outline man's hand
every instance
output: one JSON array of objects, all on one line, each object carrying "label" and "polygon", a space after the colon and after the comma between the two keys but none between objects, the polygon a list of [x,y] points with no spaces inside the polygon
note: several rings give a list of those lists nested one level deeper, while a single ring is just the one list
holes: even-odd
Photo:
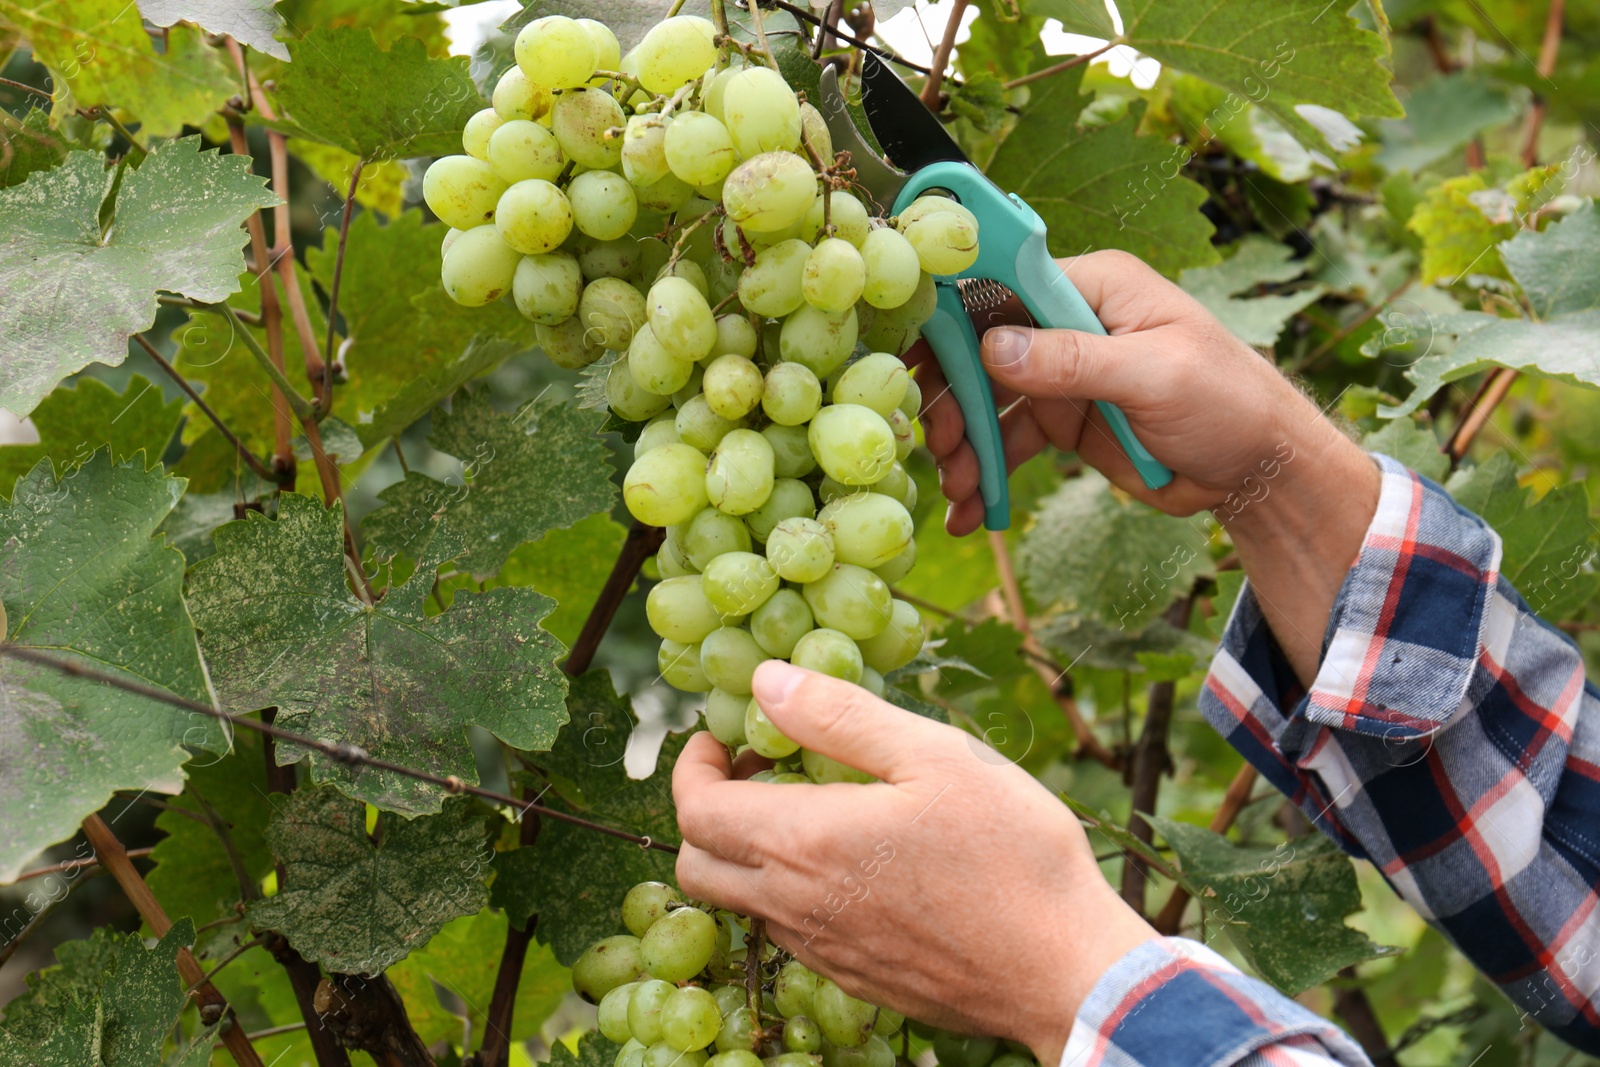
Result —
[{"label": "man's hand", "polygon": [[736,780],[725,751],[708,733],[693,736],[675,766],[673,788],[684,844],[676,868],[684,891],[740,912],[765,917],[772,939],[855,996],[958,1031],[1007,1037],[1027,1043],[1046,1065],[1057,1061],[1079,1005],[1102,972],[1154,932],[1123,903],[1102,877],[1082,829],[1066,807],[1027,773],[966,733],[896,708],[859,687],[771,660],[755,673],[755,697],[778,728],[801,745],[879,777],[867,785],[770,784]]}]

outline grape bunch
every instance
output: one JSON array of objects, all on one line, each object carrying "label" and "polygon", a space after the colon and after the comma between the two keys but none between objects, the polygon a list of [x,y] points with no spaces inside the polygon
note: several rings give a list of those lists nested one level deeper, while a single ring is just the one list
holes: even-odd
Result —
[{"label": "grape bunch", "polygon": [[749,930],[740,917],[683,900],[674,888],[658,881],[635,885],[622,900],[621,919],[630,933],[605,938],[588,948],[573,966],[574,989],[598,1006],[598,1027],[606,1038],[621,1045],[614,1067],[865,1067],[897,1067],[896,1045],[906,1049],[904,1029],[931,1043],[940,1067],[1038,1067],[1025,1047],[933,1029],[856,998],[770,944],[763,944],[753,984],[748,980]]}]

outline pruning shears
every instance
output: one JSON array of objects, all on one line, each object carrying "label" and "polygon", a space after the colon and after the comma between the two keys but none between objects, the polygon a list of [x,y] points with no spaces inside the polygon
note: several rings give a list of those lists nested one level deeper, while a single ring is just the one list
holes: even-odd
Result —
[{"label": "pruning shears", "polygon": [[[1002,191],[976,168],[918,96],[875,54],[863,53],[862,99],[868,123],[887,160],[866,144],[849,113],[832,66],[822,73],[821,109],[836,147],[849,149],[859,184],[896,215],[920,196],[938,189],[953,196],[979,219],[980,255],[972,267],[958,275],[936,277],[936,312],[922,328],[962,413],[967,437],[978,459],[986,528],[1001,531],[1010,525],[1010,512],[1003,444],[990,382],[981,362],[979,340],[969,314],[999,306],[1015,294],[1040,326],[1106,334],[1105,329],[1049,253],[1045,223],[1019,196]],[[1111,403],[1095,402],[1148,488],[1159,488],[1171,482],[1172,474],[1136,437],[1122,411]]]}]

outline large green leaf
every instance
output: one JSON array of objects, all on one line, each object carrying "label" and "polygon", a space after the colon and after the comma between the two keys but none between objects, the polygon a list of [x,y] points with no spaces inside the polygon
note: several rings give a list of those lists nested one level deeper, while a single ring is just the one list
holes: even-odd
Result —
[{"label": "large green leaf", "polygon": [[[17,485],[9,503],[0,502],[0,594],[11,642],[199,701],[208,697],[193,624],[182,599],[183,556],[151,536],[182,493],[183,481],[146,469],[140,460],[115,466],[104,450],[58,481],[45,461]],[[0,805],[0,882],[9,881],[38,850],[72,835],[83,818],[101,808],[117,789],[180,791],[186,744],[225,748],[214,720],[158,701],[11,658],[0,658]]]},{"label": "large green leaf", "polygon": [[1030,593],[1039,605],[1057,605],[1068,613],[1086,613],[1123,628],[1138,630],[1189,589],[1196,578],[1213,573],[1204,529],[1196,520],[1171,517],[1117,493],[1100,474],[1089,472],[1067,482],[1040,506],[1034,525],[1023,540],[1019,566]]},{"label": "large green leaf", "polygon": [[41,438],[36,444],[0,445],[0,495],[7,495],[11,486],[47,454],[63,471],[78,464],[101,446],[110,446],[113,460],[124,460],[143,450],[147,467],[158,463],[181,418],[182,400],[165,401],[161,390],[137,374],[120,394],[98,379],[84,378],[70,388],[57,388],[46,396],[29,418]]},{"label": "large green leaf", "polygon": [[1473,275],[1507,279],[1509,274],[1497,247],[1517,233],[1522,219],[1557,192],[1561,183],[1559,167],[1531,169],[1501,187],[1491,185],[1481,171],[1445,180],[1430,188],[1412,213],[1406,228],[1419,236],[1423,243],[1422,280],[1425,285],[1441,281],[1451,286]]},{"label": "large green leaf", "polygon": [[1277,182],[1297,183],[1306,181],[1313,174],[1313,156],[1277,119],[1255,104],[1243,103],[1225,89],[1196,77],[1180,74],[1172,79],[1170,106],[1194,144],[1204,144],[1213,139],[1243,160],[1255,163],[1268,178]]},{"label": "large green leaf", "polygon": [[1500,247],[1501,257],[1527,297],[1534,318],[1545,321],[1576,313],[1600,309],[1600,273],[1594,266],[1600,258],[1600,212],[1591,201],[1575,213],[1553,223],[1542,232],[1524,231]]},{"label": "large green leaf", "polygon": [[1449,474],[1450,458],[1441,450],[1438,438],[1430,427],[1419,424],[1409,417],[1401,417],[1364,436],[1361,443],[1364,450],[1388,455],[1427,477],[1440,482]]},{"label": "large green leaf", "polygon": [[62,941],[53,948],[58,963],[25,976],[26,990],[6,1004],[3,1029],[26,1046],[42,1044],[73,1003],[92,1002],[102,981],[116,969],[125,936],[106,926],[95,927],[87,939]]},{"label": "large green leaf", "polygon": [[106,967],[96,975],[76,974],[70,978],[79,994],[64,999],[50,1010],[48,1035],[42,1043],[26,1042],[7,1028],[0,1028],[0,1067],[81,1067],[92,1064],[108,1067],[159,1067],[168,1034],[189,1000],[175,963],[180,949],[194,943],[194,923],[187,917],[176,922],[154,947],[147,950],[138,934],[108,937],[117,954],[99,953],[93,961]]},{"label": "large green leaf", "polygon": [[[564,720],[565,676],[554,666],[564,649],[538,625],[554,604],[532,590],[506,589],[459,594],[450,610],[430,617],[424,609],[437,565],[461,547],[449,534],[437,535],[414,575],[370,607],[351,593],[345,577],[342,512],[295,494],[283,494],[275,522],[255,513],[214,533],[215,553],[192,568],[189,594],[212,679],[225,707],[239,713],[277,705],[279,725],[315,737],[349,743],[402,765],[477,782],[475,764],[466,736],[467,726],[480,725],[517,749],[547,748]],[[312,753],[311,768],[318,778],[383,809],[414,813],[439,811],[442,790],[389,772],[342,765]],[[304,749],[280,744],[278,762],[290,763],[309,755]]]},{"label": "large green leaf", "polygon": [[518,546],[612,506],[616,495],[606,448],[596,432],[604,417],[554,398],[539,398],[512,415],[496,413],[486,390],[465,390],[455,395],[451,409],[436,411],[429,440],[434,448],[463,461],[463,474],[447,484],[415,470],[378,494],[385,505],[362,520],[373,552],[380,557],[400,554],[419,559],[442,522],[466,541],[465,567],[480,580],[495,575]]},{"label": "large green leaf", "polygon": [[1124,118],[1088,131],[1078,126],[1078,116],[1090,97],[1079,93],[1083,72],[1081,66],[1037,84],[1015,130],[1001,142],[986,172],[998,185],[1024,198],[1049,226],[1051,251],[1059,256],[1115,247],[1135,253],[1169,276],[1183,269],[1215,262],[1218,256],[1209,242],[1213,227],[1198,210],[1207,193],[1178,172],[1180,150],[1156,138],[1139,137],[1136,131],[1145,109],[1142,101],[1131,105]]},{"label": "large green leaf", "polygon": [[1231,331],[1249,344],[1263,347],[1274,345],[1284,326],[1294,314],[1317,300],[1324,291],[1320,285],[1312,284],[1291,293],[1244,297],[1240,296],[1264,284],[1288,282],[1304,274],[1309,265],[1306,261],[1291,260],[1292,251],[1287,245],[1253,234],[1240,241],[1225,261],[1217,265],[1190,269],[1180,277],[1183,288],[1203,303]]},{"label": "large green leaf", "polygon": [[[673,856],[549,818],[543,821],[535,847],[503,852],[496,856],[492,904],[505,910],[511,922],[522,926],[533,913],[538,915],[537,937],[552,947],[559,961],[569,964],[594,941],[621,931],[619,905],[627,890],[642,880],[672,880]],[[680,842],[668,775],[658,769],[673,764],[687,735],[668,735],[657,758],[657,771],[644,780],[630,779],[623,765],[624,750],[634,725],[627,698],[617,694],[607,673],[601,669],[574,680],[569,701],[570,720],[551,752],[535,757],[554,787],[542,802],[566,807],[588,818],[672,844]]]},{"label": "large green leaf", "polygon": [[1208,829],[1152,815],[1149,819],[1173,849],[1185,875],[1210,891],[1203,904],[1233,921],[1225,928],[1240,951],[1261,976],[1292,996],[1329,979],[1345,967],[1398,951],[1373,943],[1365,934],[1344,924],[1345,917],[1361,909],[1361,896],[1351,861],[1329,840],[1319,834],[1273,847],[1236,845]]},{"label": "large green leaf", "polygon": [[607,514],[595,514],[567,529],[553,530],[536,542],[518,547],[490,585],[530,586],[555,600],[558,607],[541,625],[565,644],[572,645],[594,605],[627,536],[627,530]]},{"label": "large green leaf", "polygon": [[126,356],[129,335],[150,328],[157,314],[157,290],[173,291],[200,301],[216,302],[234,292],[243,263],[240,250],[247,237],[239,224],[255,209],[278,202],[250,172],[249,158],[200,151],[200,137],[191,137],[161,145],[123,176],[109,224],[102,228],[99,213],[113,181],[99,154],[75,151],[61,167],[32,175],[24,184],[0,192],[0,336],[6,337],[7,357],[0,365],[0,406],[25,416],[62,378],[92,362],[120,364]]},{"label": "large green leaf", "polygon": [[1418,170],[1461,148],[1480,132],[1508,122],[1519,113],[1506,91],[1492,85],[1480,74],[1471,70],[1433,76],[1413,89],[1405,99],[1406,117],[1381,122],[1380,134],[1383,145],[1375,160],[1387,170]]},{"label": "large green leaf", "polygon": [[380,817],[376,839],[367,833],[364,806],[329,787],[299,789],[277,808],[266,832],[272,853],[284,867],[284,881],[277,895],[250,905],[247,913],[252,926],[280,931],[301,955],[337,973],[373,975],[381,972],[427,942],[450,920],[479,911],[486,902],[489,853],[482,805],[470,798],[450,798],[438,814],[406,819],[387,814]]},{"label": "large green leaf", "polygon": [[139,0],[138,6],[144,17],[156,26],[168,28],[181,21],[193,22],[211,34],[228,34],[241,44],[283,60],[291,58],[287,49],[276,37],[283,24],[275,9],[275,0]]},{"label": "large green leaf", "polygon": [[198,29],[177,25],[167,32],[165,50],[159,54],[144,28],[138,7],[123,0],[0,0],[0,18],[15,23],[33,48],[36,58],[51,69],[58,112],[101,105],[129,110],[145,135],[176,136],[185,125],[198,125],[239,90],[237,71],[224,51],[207,45]]},{"label": "large green leaf", "polygon": [[366,159],[458,153],[461,129],[471,115],[486,105],[472,80],[465,57],[430,58],[425,42],[412,37],[400,37],[389,50],[382,49],[370,30],[348,27],[316,28],[289,46],[293,61],[277,84],[277,99],[301,134],[337,146]]},{"label": "large green leaf", "polygon": [[19,184],[34,172],[55,167],[67,158],[71,147],[58,131],[51,129],[49,112],[32,106],[21,119],[6,112],[0,114],[0,188]]}]

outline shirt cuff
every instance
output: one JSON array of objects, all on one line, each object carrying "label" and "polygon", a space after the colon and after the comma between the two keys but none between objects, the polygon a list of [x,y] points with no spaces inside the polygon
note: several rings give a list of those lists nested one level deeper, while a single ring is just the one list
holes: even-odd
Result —
[{"label": "shirt cuff", "polygon": [[1335,1026],[1258,980],[1245,976],[1212,950],[1193,940],[1172,937],[1147,941],[1127,953],[1100,977],[1081,1007],[1064,1050],[1060,1067],[1180,1067],[1221,1067],[1238,1062],[1269,1046],[1292,1041],[1320,1046],[1321,1055],[1309,1061],[1360,1066],[1369,1062],[1358,1046]]}]

